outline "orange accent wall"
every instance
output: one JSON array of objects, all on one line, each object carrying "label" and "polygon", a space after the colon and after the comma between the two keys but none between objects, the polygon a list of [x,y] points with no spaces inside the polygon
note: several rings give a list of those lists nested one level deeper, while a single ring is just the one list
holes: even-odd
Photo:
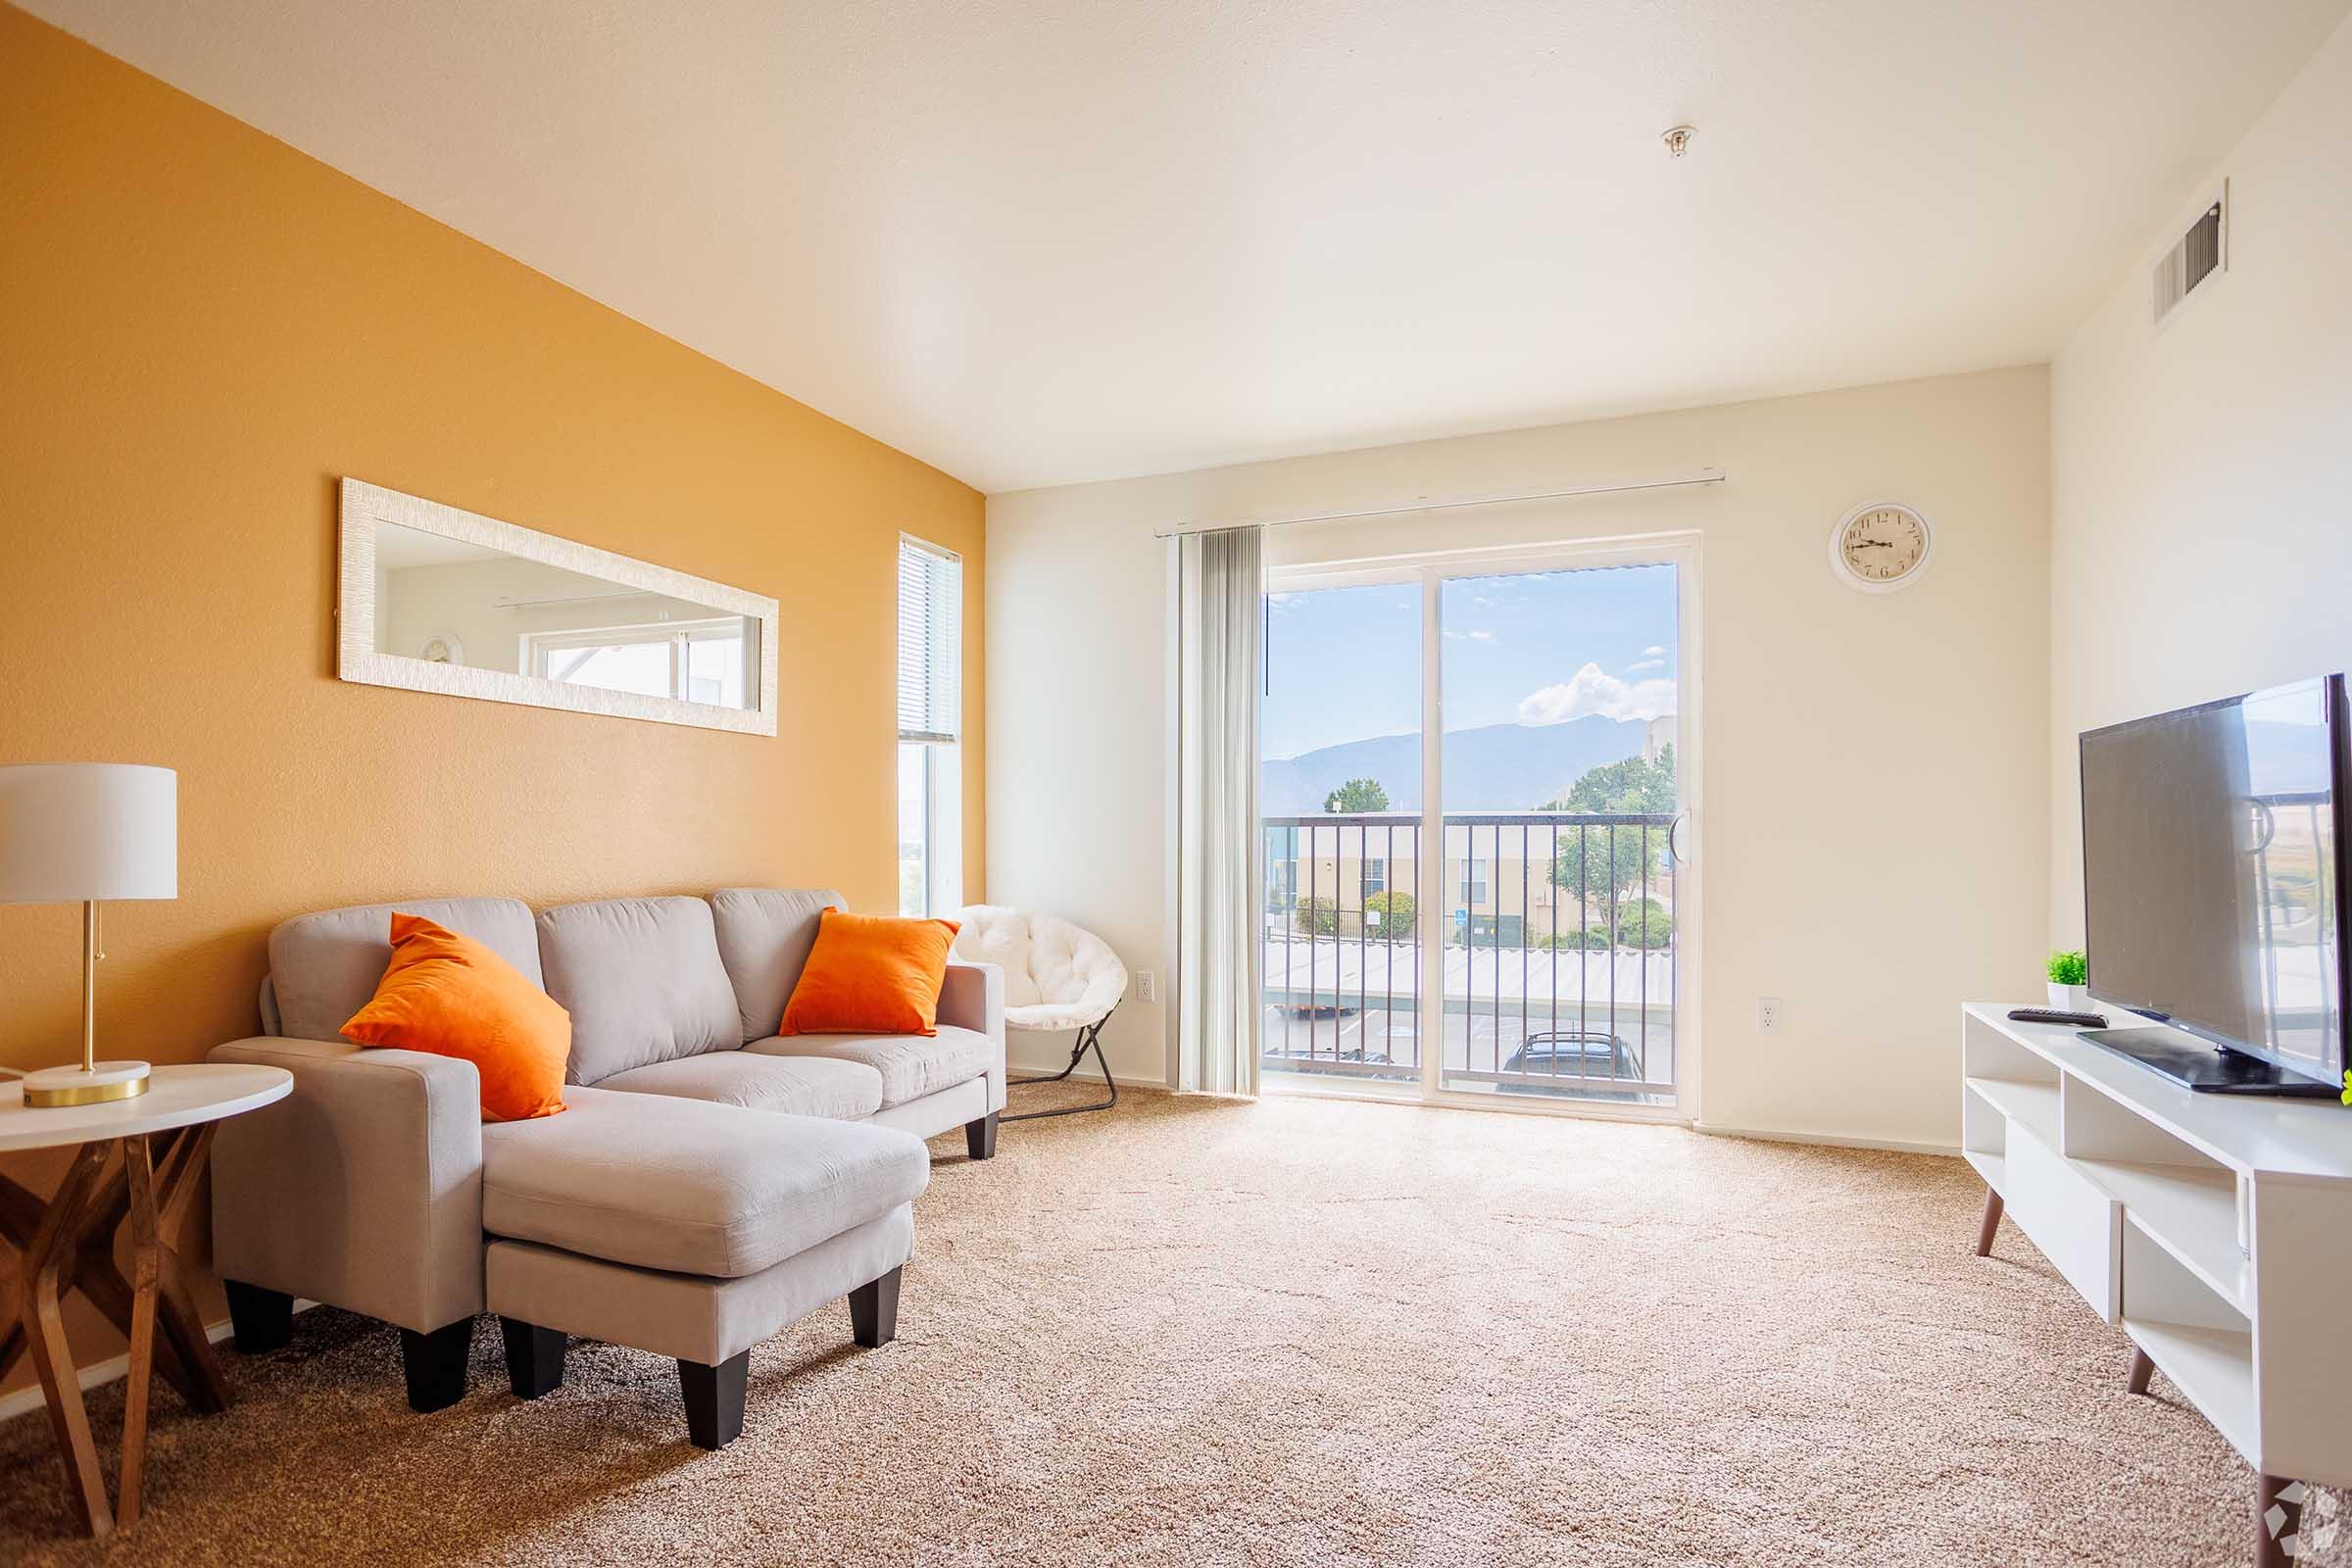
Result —
[{"label": "orange accent wall", "polygon": [[[268,929],[302,910],[418,894],[507,893],[536,904],[740,884],[837,886],[862,910],[895,908],[895,550],[902,529],[961,552],[966,565],[966,894],[981,897],[983,497],[966,485],[700,355],[19,11],[0,5],[0,761],[123,760],[179,770],[180,898],[108,906],[99,1004],[100,1052],[182,1062],[253,1030]],[[782,605],[780,734],[757,737],[345,684],[334,678],[335,480],[345,473],[776,597]],[[79,911],[69,906],[0,906],[0,1062],[24,1067],[70,1058],[78,1048]],[[15,1160],[8,1172],[47,1187],[54,1165]]]}]

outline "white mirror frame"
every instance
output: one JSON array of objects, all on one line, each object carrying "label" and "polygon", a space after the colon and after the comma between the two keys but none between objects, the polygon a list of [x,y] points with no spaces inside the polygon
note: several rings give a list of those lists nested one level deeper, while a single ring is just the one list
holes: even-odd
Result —
[{"label": "white mirror frame", "polygon": [[[340,577],[338,595],[338,675],[346,681],[522,705],[772,736],[777,733],[778,604],[776,600],[345,476],[340,483]],[[404,526],[756,619],[759,626],[759,699],[757,708],[742,709],[580,686],[536,676],[436,662],[376,650],[376,529],[381,522]]]}]

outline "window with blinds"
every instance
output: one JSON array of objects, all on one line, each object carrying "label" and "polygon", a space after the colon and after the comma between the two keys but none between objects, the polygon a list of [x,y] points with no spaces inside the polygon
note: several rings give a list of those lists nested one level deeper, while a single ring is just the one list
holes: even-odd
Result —
[{"label": "window with blinds", "polygon": [[954,555],[912,539],[901,538],[898,571],[898,726],[902,742],[955,743],[960,736],[960,561]]}]

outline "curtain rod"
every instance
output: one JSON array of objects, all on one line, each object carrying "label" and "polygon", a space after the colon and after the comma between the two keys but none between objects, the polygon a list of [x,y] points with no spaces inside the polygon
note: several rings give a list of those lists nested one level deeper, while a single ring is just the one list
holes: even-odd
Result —
[{"label": "curtain rod", "polygon": [[1710,466],[1694,469],[1685,474],[1624,482],[1452,500],[1420,501],[1409,505],[1233,522],[1195,522],[1155,531],[1154,537],[1168,538],[1245,526],[1280,527],[1302,523],[1371,518],[1429,512],[1719,483],[1728,478],[1725,469]]}]

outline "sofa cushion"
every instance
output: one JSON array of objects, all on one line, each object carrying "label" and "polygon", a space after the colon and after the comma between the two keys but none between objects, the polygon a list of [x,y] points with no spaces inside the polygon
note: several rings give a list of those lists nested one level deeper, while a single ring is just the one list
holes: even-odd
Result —
[{"label": "sofa cushion", "polygon": [[867,1118],[881,1107],[882,1080],[878,1069],[858,1061],[753,1054],[739,1051],[712,1053],[636,1067],[602,1080],[599,1087],[610,1091],[676,1097],[777,1112],[851,1120]]},{"label": "sofa cushion", "polygon": [[882,1107],[895,1106],[986,1074],[995,1054],[988,1035],[952,1025],[941,1025],[935,1035],[808,1035],[772,1037],[746,1045],[746,1053],[788,1057],[818,1057],[862,1063],[878,1070],[882,1081]]},{"label": "sofa cushion", "polygon": [[278,1033],[288,1038],[340,1041],[342,1028],[373,996],[391,959],[390,917],[396,911],[414,914],[486,945],[535,985],[543,985],[538,939],[527,905],[503,898],[419,899],[320,911],[287,920],[272,930],[269,944],[271,980],[279,1020]]},{"label": "sofa cushion", "polygon": [[738,999],[741,1043],[773,1036],[816,938],[823,908],[849,909],[848,902],[835,891],[729,888],[710,896],[719,953]]},{"label": "sofa cushion", "polygon": [[698,898],[672,897],[604,901],[552,907],[538,915],[539,946],[546,989],[573,1017],[573,1041],[566,1081],[587,1086],[629,1068],[740,1046],[736,998],[718,955],[710,907]]},{"label": "sofa cushion", "polygon": [[749,1112],[738,1107],[662,1096],[579,1088],[568,1093],[566,1114],[483,1127],[482,1216],[485,1231],[627,1265],[716,1278],[751,1275],[911,1200],[929,1182],[928,1151],[913,1135],[864,1123]]}]

